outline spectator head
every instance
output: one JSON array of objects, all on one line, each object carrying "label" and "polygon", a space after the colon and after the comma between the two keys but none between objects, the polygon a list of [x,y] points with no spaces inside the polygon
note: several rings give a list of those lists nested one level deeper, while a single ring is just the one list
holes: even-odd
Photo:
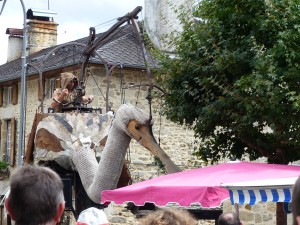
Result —
[{"label": "spectator head", "polygon": [[228,213],[224,213],[220,215],[218,221],[218,225],[242,225],[242,224],[237,214],[235,213],[230,212]]},{"label": "spectator head", "polygon": [[81,212],[76,223],[76,225],[109,225],[108,219],[107,219],[106,215],[103,210],[102,210],[92,207],[89,208]]},{"label": "spectator head", "polygon": [[15,171],[12,176],[10,182],[10,192],[8,197],[5,202],[5,205],[9,213],[12,220],[14,220],[16,225],[36,225],[50,223],[55,224],[59,221],[64,209],[65,205],[63,191],[63,184],[59,176],[55,172],[48,168],[44,167],[26,166],[22,166]]},{"label": "spectator head", "polygon": [[185,210],[179,209],[161,209],[148,214],[145,218],[141,219],[141,223],[139,224],[146,225],[197,225],[197,222],[189,212]]}]

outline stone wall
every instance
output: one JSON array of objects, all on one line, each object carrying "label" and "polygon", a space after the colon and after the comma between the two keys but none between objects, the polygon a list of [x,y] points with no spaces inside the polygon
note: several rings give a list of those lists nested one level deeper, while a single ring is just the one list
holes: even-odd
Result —
[{"label": "stone wall", "polygon": [[[139,218],[138,218],[125,208],[126,206],[126,204],[120,205],[121,206],[114,205],[112,202],[112,204],[107,207],[109,208],[104,209],[105,212],[111,225],[130,225],[128,224],[135,225],[141,225],[139,222]],[[213,220],[199,220],[199,225],[215,225],[215,221]]]},{"label": "stone wall", "polygon": [[[248,205],[239,205],[239,212],[240,218],[244,225],[276,225],[276,203],[260,203],[252,206]],[[109,207],[104,210],[107,215],[109,220],[112,225],[138,224],[139,219],[137,218],[130,212],[124,207],[128,206],[126,204],[120,205],[116,205],[112,203]],[[228,200],[223,203],[223,212],[236,212],[234,206],[232,206],[229,200]],[[199,225],[214,225],[216,221],[210,220],[199,220]],[[288,225],[292,225],[292,215],[288,213],[287,222]]]},{"label": "stone wall", "polygon": [[[248,205],[239,205],[239,212],[240,218],[243,223],[243,225],[275,225],[276,223],[276,203],[270,202],[268,203],[259,203],[252,206]],[[229,201],[225,201],[223,207],[223,211],[226,212],[235,212],[234,206],[231,205]],[[288,225],[292,225],[292,214],[287,214],[287,223]]]},{"label": "stone wall", "polygon": [[32,19],[27,22],[28,30],[28,53],[29,55],[39,51],[46,48],[57,45],[57,28],[58,24],[53,21],[43,21],[36,19]]}]

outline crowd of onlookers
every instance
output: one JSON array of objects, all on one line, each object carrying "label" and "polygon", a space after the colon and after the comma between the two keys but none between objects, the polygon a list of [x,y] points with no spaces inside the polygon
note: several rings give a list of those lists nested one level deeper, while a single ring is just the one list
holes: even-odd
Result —
[{"label": "crowd of onlookers", "polygon": [[[59,224],[60,220],[65,208],[65,204],[63,192],[63,185],[62,181],[57,173],[47,167],[31,166],[22,166],[15,171],[12,176],[10,182],[10,192],[8,197],[6,198],[5,205],[11,219],[15,221],[15,225],[52,225]],[[170,209],[163,208],[150,213],[138,221],[138,225],[195,225],[199,223],[187,210],[170,208]],[[103,211],[96,208],[89,208],[81,213],[78,218],[76,225],[107,225],[109,223]],[[298,178],[293,188],[292,201],[293,225],[300,225],[300,178]],[[236,213],[222,213],[218,219],[218,225],[243,225]]]}]

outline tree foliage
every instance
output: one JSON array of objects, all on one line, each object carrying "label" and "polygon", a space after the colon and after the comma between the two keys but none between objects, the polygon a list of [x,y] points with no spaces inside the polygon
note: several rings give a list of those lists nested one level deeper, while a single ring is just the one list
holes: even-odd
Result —
[{"label": "tree foliage", "polygon": [[165,54],[161,54],[159,59],[161,63],[158,78],[160,83],[168,92],[165,103],[165,115],[174,122],[187,125],[195,131],[196,137],[202,140],[195,152],[202,160],[215,162],[224,157],[233,157],[240,158],[247,152],[251,160],[264,156],[272,163],[286,163],[300,159],[300,65],[300,9],[299,0],[201,0],[194,13],[198,20],[192,21],[187,17],[185,11],[181,15],[181,20],[184,28],[179,38],[172,39],[177,54],[174,59]]}]

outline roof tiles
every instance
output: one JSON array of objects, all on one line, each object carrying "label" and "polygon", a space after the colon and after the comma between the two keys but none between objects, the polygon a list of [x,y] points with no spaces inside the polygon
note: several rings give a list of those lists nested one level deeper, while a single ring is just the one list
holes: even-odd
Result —
[{"label": "roof tiles", "polygon": [[[140,45],[131,23],[127,25],[120,27],[101,42],[98,48],[96,48],[97,53],[110,65],[122,64],[123,67],[136,68],[145,68],[145,65]],[[30,65],[33,64],[39,68],[44,72],[74,65],[82,62],[84,49],[90,37],[86,37],[74,41],[47,48],[26,57],[26,63]],[[0,66],[0,82],[10,81],[21,77],[21,70],[22,60],[20,58],[4,64]],[[27,75],[29,76],[39,73],[34,67],[28,66]],[[103,62],[97,55],[94,57],[90,56],[90,61],[99,64],[103,64]],[[150,66],[155,66],[155,61],[148,51],[147,55],[150,60]],[[96,34],[95,40],[104,34],[106,33]]]}]

